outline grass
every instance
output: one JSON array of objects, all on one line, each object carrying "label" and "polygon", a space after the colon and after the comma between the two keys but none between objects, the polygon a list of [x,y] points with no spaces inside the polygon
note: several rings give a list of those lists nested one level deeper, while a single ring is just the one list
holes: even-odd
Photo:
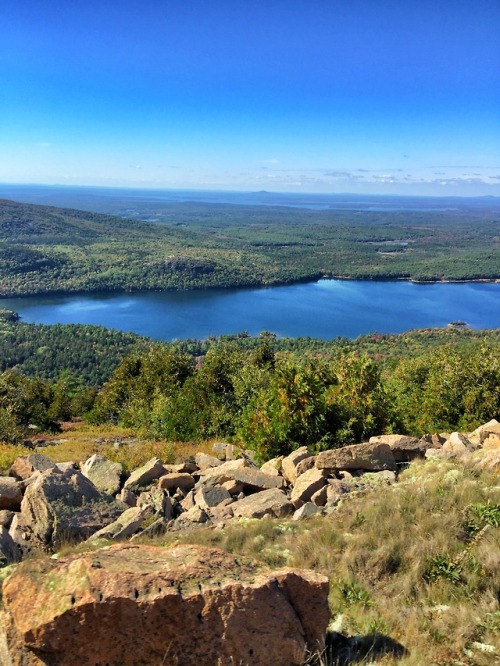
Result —
[{"label": "grass", "polygon": [[0,474],[6,474],[16,458],[36,452],[46,456],[56,463],[71,461],[80,464],[94,454],[99,453],[114,461],[122,464],[125,472],[129,472],[143,464],[153,457],[158,457],[166,464],[173,464],[195,456],[199,452],[212,453],[213,440],[205,441],[200,443],[174,442],[163,440],[148,440],[136,439],[131,430],[116,426],[91,426],[78,423],[74,427],[56,436],[46,435],[47,442],[55,442],[45,446],[40,446],[35,449],[22,446],[15,446],[0,442]]},{"label": "grass", "polygon": [[341,634],[353,637],[343,654],[336,643],[332,654],[323,655],[323,664],[362,663],[451,666],[461,664],[483,666],[494,663],[494,656],[482,649],[494,649],[497,659],[500,655],[500,531],[497,520],[500,510],[500,483],[495,473],[477,472],[472,466],[443,461],[431,461],[424,464],[414,463],[401,477],[399,484],[348,499],[329,517],[315,517],[300,523],[290,521],[250,520],[230,525],[223,530],[205,529],[164,538],[157,543],[187,542],[219,546],[230,552],[252,556],[273,567],[287,565],[317,570],[327,574],[331,581],[330,603],[333,618],[341,619]]}]

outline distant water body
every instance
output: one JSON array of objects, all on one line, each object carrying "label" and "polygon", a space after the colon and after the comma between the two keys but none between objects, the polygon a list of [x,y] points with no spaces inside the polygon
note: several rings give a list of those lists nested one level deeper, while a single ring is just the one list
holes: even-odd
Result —
[{"label": "distant water body", "polygon": [[443,327],[453,321],[465,321],[475,329],[500,327],[500,283],[440,283],[424,285],[401,281],[366,281],[320,280],[316,282],[266,288],[221,289],[175,292],[99,293],[95,294],[33,297],[17,299],[0,299],[0,307],[16,310],[26,322],[50,324],[63,323],[96,324],[120,330],[133,332],[156,339],[168,341],[185,338],[203,339],[211,335],[233,334],[244,331],[254,335],[267,330],[286,337],[306,336],[329,339],[339,336],[353,338],[366,333],[398,333],[412,328]]}]

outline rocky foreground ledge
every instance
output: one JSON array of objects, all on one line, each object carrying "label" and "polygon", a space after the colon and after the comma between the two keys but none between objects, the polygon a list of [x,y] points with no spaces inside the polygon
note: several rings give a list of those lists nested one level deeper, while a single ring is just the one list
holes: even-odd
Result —
[{"label": "rocky foreground ledge", "polygon": [[[198,454],[195,460],[168,466],[156,457],[126,477],[121,467],[97,454],[79,465],[72,462],[57,465],[39,453],[16,459],[8,476],[0,478],[0,567],[13,564],[15,569],[3,584],[4,609],[0,629],[0,664],[4,666],[145,665],[167,664],[217,666],[234,663],[241,666],[302,665],[307,654],[322,650],[328,619],[328,579],[315,573],[289,569],[273,571],[216,550],[190,546],[167,548],[140,545],[137,538],[210,525],[217,529],[232,521],[270,517],[300,520],[316,514],[330,515],[348,496],[397,482],[399,469],[417,458],[472,458],[477,466],[500,469],[500,424],[494,420],[469,433],[427,435],[419,439],[400,435],[375,436],[368,442],[314,454],[305,447],[258,467],[244,452],[229,444],[215,444],[214,455]],[[48,557],[66,543],[86,542],[100,548],[83,554]]]},{"label": "rocky foreground ledge", "polygon": [[185,545],[168,548],[139,545],[117,545],[107,549],[58,559],[45,559],[22,563],[5,583],[3,593],[6,612],[3,617],[8,649],[1,664],[5,666],[77,665],[152,666],[167,664],[190,666],[225,664],[290,666],[303,664],[307,652],[322,651],[329,617],[327,577],[312,572],[287,569],[270,572],[252,563],[214,549]]}]

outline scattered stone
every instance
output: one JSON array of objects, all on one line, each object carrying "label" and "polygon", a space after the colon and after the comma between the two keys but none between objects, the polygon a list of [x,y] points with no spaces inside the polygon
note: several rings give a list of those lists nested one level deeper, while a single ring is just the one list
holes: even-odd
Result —
[{"label": "scattered stone", "polygon": [[443,445],[442,450],[453,457],[462,455],[466,454],[474,448],[468,439],[464,434],[457,432],[453,432],[448,439]]},{"label": "scattered stone", "polygon": [[120,501],[129,506],[129,507],[133,507],[137,505],[137,495],[127,488],[123,488],[121,492],[119,497]]},{"label": "scattered stone", "polygon": [[20,509],[23,496],[21,487],[16,478],[0,476],[0,509],[19,511]]},{"label": "scattered stone", "polygon": [[168,474],[161,476],[158,481],[158,487],[171,493],[176,492],[178,488],[185,494],[195,487],[195,481],[192,475],[188,473],[168,473]]},{"label": "scattered stone", "polygon": [[322,487],[311,496],[311,502],[317,506],[321,507],[325,506],[327,499],[327,495],[328,485],[325,485]]},{"label": "scattered stone", "polygon": [[342,498],[347,494],[351,492],[351,488],[349,484],[344,481],[333,479],[329,479],[327,489],[327,496],[325,506],[329,507],[333,507],[337,505]]},{"label": "scattered stone", "polygon": [[7,510],[0,510],[0,526],[2,526],[8,529],[9,528],[11,524],[15,514],[13,511]]},{"label": "scattered stone", "polygon": [[292,517],[292,520],[299,521],[320,513],[321,513],[321,508],[311,502],[306,502],[308,503],[303,504],[300,508],[295,511]]},{"label": "scattered stone", "polygon": [[21,559],[21,552],[7,530],[4,526],[0,526],[0,569],[12,563],[17,562]]},{"label": "scattered stone", "polygon": [[226,461],[235,460],[241,457],[242,455],[242,450],[237,446],[233,444],[226,444],[225,459]]},{"label": "scattered stone", "polygon": [[364,443],[321,452],[317,457],[316,464],[317,469],[340,470],[356,470],[377,471],[387,469],[395,471],[397,470],[396,462],[389,445],[382,443],[377,444]]},{"label": "scattered stone", "polygon": [[238,495],[243,492],[243,484],[235,479],[233,479],[224,482],[221,486],[227,490],[231,496]]},{"label": "scattered stone", "polygon": [[18,457],[13,464],[10,471],[11,476],[12,476],[19,480],[23,480],[32,476],[37,471],[42,472],[51,469],[55,469],[56,465],[48,458],[39,453],[35,453],[27,456]]},{"label": "scattered stone", "polygon": [[208,521],[209,518],[207,514],[200,506],[194,505],[193,507],[181,514],[177,520],[177,522],[186,523],[184,522],[193,523],[197,523],[202,524]]},{"label": "scattered stone", "polygon": [[125,483],[123,487],[133,491],[150,484],[164,474],[164,468],[160,458],[153,458],[141,467],[133,471]]},{"label": "scattered stone", "polygon": [[224,443],[217,442],[213,444],[212,449],[213,453],[214,453],[216,458],[221,461],[225,461],[226,459],[226,449],[227,445]]},{"label": "scattered stone", "polygon": [[315,467],[316,456],[310,456],[305,458],[298,463],[296,468],[297,478],[303,474],[307,471]]},{"label": "scattered stone", "polygon": [[275,487],[252,495],[243,499],[239,500],[232,505],[232,509],[235,517],[261,518],[266,515],[270,515],[279,518],[289,515],[294,512],[294,507],[283,492]]},{"label": "scattered stone", "polygon": [[306,458],[314,456],[305,446],[297,449],[287,456],[282,461],[282,472],[284,477],[289,483],[293,484],[298,476],[297,469],[297,465]]},{"label": "scattered stone", "polygon": [[123,540],[129,538],[139,530],[146,519],[152,516],[151,506],[133,507],[128,509],[120,515],[117,520],[94,533],[88,540],[91,542],[100,539],[109,539],[117,541]]},{"label": "scattered stone", "polygon": [[190,461],[186,461],[180,464],[168,465],[170,464],[164,465],[165,474],[176,473],[184,473],[193,474],[198,473],[199,469],[196,463]]},{"label": "scattered stone", "polygon": [[298,509],[305,503],[310,501],[314,493],[316,492],[326,485],[325,471],[314,467],[297,477],[291,493],[290,499],[295,508]]},{"label": "scattered stone", "polygon": [[500,423],[495,419],[493,419],[488,422],[476,428],[473,432],[469,434],[468,438],[471,443],[474,447],[478,447],[484,444],[485,439],[489,438],[489,434],[493,434],[498,436],[496,437],[500,437]]},{"label": "scattered stone", "polygon": [[158,488],[153,488],[149,491],[141,493],[138,497],[136,506],[140,508],[151,507],[155,513],[169,521],[173,516],[173,506],[172,499],[162,490]]},{"label": "scattered stone", "polygon": [[262,472],[271,475],[277,476],[282,474],[282,466],[283,456],[279,456],[271,459],[264,463],[260,468]]},{"label": "scattered stone", "polygon": [[123,471],[121,463],[112,462],[105,457],[96,453],[83,463],[81,470],[82,474],[91,480],[98,490],[113,495],[119,492],[121,478]]},{"label": "scattered stone", "polygon": [[376,444],[385,443],[390,447],[396,462],[408,462],[417,458],[423,458],[426,450],[433,447],[433,443],[426,440],[404,435],[383,435],[369,438],[369,444]]},{"label": "scattered stone", "polygon": [[77,464],[73,461],[66,461],[68,462],[64,462],[56,463],[56,468],[63,472],[64,472],[71,469],[75,469]]},{"label": "scattered stone", "polygon": [[447,438],[439,434],[435,433],[436,434],[426,434],[420,439],[432,445],[431,448],[440,449],[445,442]]},{"label": "scattered stone", "polygon": [[230,493],[224,488],[220,486],[209,488],[202,488],[198,490],[194,497],[195,504],[206,511],[223,503],[227,504],[233,502]]},{"label": "scattered stone", "polygon": [[313,572],[290,569],[269,571],[243,558],[199,546],[179,545],[169,549],[142,545],[115,545],[109,549],[73,555],[55,560],[48,558],[20,564],[4,584],[4,600],[7,616],[8,649],[13,663],[40,666],[47,663],[69,666],[76,664],[103,664],[103,654],[107,664],[159,666],[166,663],[181,663],[185,666],[213,666],[233,663],[248,666],[298,666],[304,663],[307,653],[322,652],[329,618],[327,577]]},{"label": "scattered stone", "polygon": [[186,496],[180,503],[180,505],[184,511],[187,511],[195,506],[194,495],[195,495],[194,491],[190,491]]},{"label": "scattered stone", "polygon": [[142,537],[153,538],[161,536],[167,532],[168,527],[168,523],[164,518],[159,518],[143,529],[138,533],[134,534],[130,539],[131,543],[135,541]]},{"label": "scattered stone", "polygon": [[38,474],[38,478],[28,487],[21,504],[21,511],[25,536],[35,546],[44,549],[51,549],[65,542],[81,541],[86,539],[106,525],[114,521],[124,509],[108,495],[97,490],[90,480],[76,470],[61,472],[55,468]]},{"label": "scattered stone", "polygon": [[219,458],[200,452],[195,455],[195,461],[198,467],[201,471],[221,465],[221,461]]}]

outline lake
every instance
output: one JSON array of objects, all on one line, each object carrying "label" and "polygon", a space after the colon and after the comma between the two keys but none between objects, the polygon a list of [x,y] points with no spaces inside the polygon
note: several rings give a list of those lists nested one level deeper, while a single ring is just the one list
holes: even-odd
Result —
[{"label": "lake", "polygon": [[464,321],[474,328],[496,328],[500,326],[500,283],[416,284],[403,281],[374,281],[320,280],[315,282],[267,288],[221,289],[175,292],[104,293],[0,299],[0,307],[17,311],[25,322],[52,324],[60,323],[98,324],[163,340],[190,338],[204,339],[210,335],[230,334],[245,331],[254,335],[266,330],[288,337],[306,336],[330,339],[339,336],[353,338],[366,333],[398,333],[412,328],[443,327],[452,321]]}]

